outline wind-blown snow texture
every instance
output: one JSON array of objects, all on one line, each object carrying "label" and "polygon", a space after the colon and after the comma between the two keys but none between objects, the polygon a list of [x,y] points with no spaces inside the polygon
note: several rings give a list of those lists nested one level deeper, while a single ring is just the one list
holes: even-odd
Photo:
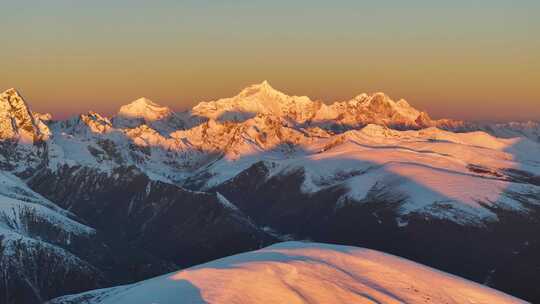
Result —
[{"label": "wind-blown snow texture", "polygon": [[234,304],[307,303],[378,303],[382,304],[407,303],[445,303],[452,304],[475,303],[479,304],[524,303],[520,300],[472,282],[394,256],[371,250],[353,247],[313,243],[287,242],[278,244],[256,251],[232,256],[135,284],[108,289],[93,291],[79,295],[67,296],[51,301],[50,304],[68,304],[72,303],[99,304],[138,304],[157,303],[161,304],[192,303]]}]

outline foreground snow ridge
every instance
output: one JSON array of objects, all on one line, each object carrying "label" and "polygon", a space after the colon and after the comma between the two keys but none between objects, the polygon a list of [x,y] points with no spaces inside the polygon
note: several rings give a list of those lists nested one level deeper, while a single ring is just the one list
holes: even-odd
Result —
[{"label": "foreground snow ridge", "polygon": [[90,304],[127,304],[228,303],[248,304],[265,303],[437,303],[459,304],[468,303],[486,304],[507,303],[526,303],[520,300],[486,287],[401,258],[375,251],[362,248],[315,243],[284,242],[260,250],[232,256],[173,273],[130,285],[88,292],[80,295],[67,296],[53,300],[51,304],[83,303]]}]

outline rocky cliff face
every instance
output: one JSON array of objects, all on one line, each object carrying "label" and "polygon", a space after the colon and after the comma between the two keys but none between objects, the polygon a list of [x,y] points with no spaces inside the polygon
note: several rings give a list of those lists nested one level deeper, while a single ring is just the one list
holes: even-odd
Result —
[{"label": "rocky cliff face", "polygon": [[40,114],[31,112],[26,103],[19,93],[14,89],[10,89],[0,94],[0,168],[8,170],[21,172],[41,164],[43,158],[46,157],[46,150],[44,142],[48,140],[51,134],[49,129],[42,119],[46,119],[47,115]]},{"label": "rocky cliff face", "polygon": [[18,92],[14,89],[10,89],[0,94],[0,139],[5,140],[9,140],[20,141],[26,143],[31,143],[42,140],[46,140],[50,134],[48,129],[42,120],[42,118],[46,118],[40,114],[35,114],[30,111],[26,103]]},{"label": "rocky cliff face", "polygon": [[223,204],[216,194],[190,191],[168,183],[150,180],[146,175],[135,167],[119,167],[109,174],[82,167],[65,167],[61,168],[55,172],[47,171],[40,172],[32,177],[28,183],[36,191],[75,213],[88,222],[92,223],[97,229],[111,238],[124,240],[156,256],[180,266],[187,266],[237,252],[258,248],[273,240],[240,211]]}]

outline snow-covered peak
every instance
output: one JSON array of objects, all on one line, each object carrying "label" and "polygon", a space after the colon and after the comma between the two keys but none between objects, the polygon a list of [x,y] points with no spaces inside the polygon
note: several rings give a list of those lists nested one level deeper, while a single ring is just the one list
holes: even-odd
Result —
[{"label": "snow-covered peak", "polygon": [[159,105],[147,98],[143,97],[121,107],[118,112],[117,116],[125,118],[141,118],[148,122],[159,120],[168,116],[173,112],[167,107]]},{"label": "snow-covered peak", "polygon": [[24,99],[16,89],[12,88],[0,93],[0,139],[4,140],[5,139],[16,140],[31,143],[47,134],[41,134],[44,133],[49,133],[47,129],[39,119],[33,115]]},{"label": "snow-covered peak", "polygon": [[6,90],[0,94],[0,96],[11,95],[17,95],[21,96],[20,95],[17,90],[18,89],[12,88],[10,88]]},{"label": "snow-covered peak", "polygon": [[6,107],[13,108],[20,108],[20,109],[28,111],[28,108],[26,103],[21,95],[16,89],[12,88],[10,88],[0,94],[0,102],[1,102],[3,107],[5,107],[1,110],[8,110],[8,108]]},{"label": "snow-covered peak", "polygon": [[195,116],[218,120],[229,121],[243,121],[259,114],[279,116],[279,117],[292,119],[300,122],[304,121],[313,115],[319,104],[312,101],[307,96],[289,96],[275,89],[266,81],[262,82],[263,83],[251,85],[244,89],[237,95],[233,97],[220,99],[215,101],[206,102],[202,102],[194,107],[190,113]]},{"label": "snow-covered peak", "polygon": [[52,114],[48,113],[44,113],[32,112],[33,115],[35,119],[41,120],[43,122],[48,122],[52,120],[53,119]]},{"label": "snow-covered peak", "polygon": [[324,125],[340,125],[346,129],[357,128],[370,124],[377,124],[399,129],[417,129],[432,126],[433,122],[427,113],[422,112],[414,108],[406,101],[402,99],[396,102],[383,92],[377,92],[372,94],[360,94],[350,100],[321,106],[311,121]]},{"label": "snow-covered peak", "polygon": [[256,84],[251,85],[242,90],[237,96],[238,97],[246,97],[254,95],[263,95],[283,98],[287,96],[283,93],[275,89],[270,85],[268,81],[264,80],[262,83]]},{"label": "snow-covered peak", "polygon": [[155,129],[159,132],[165,135],[184,127],[184,123],[182,119],[168,107],[160,105],[148,99],[143,97],[121,107],[115,117],[113,117],[113,125],[118,128],[135,128],[143,124],[145,124]]},{"label": "snow-covered peak", "polygon": [[421,112],[411,106],[408,102],[402,99],[397,102],[393,100],[387,95],[381,92],[377,92],[365,98],[361,106],[370,111],[374,114],[380,116],[386,116],[392,118],[398,118],[395,116],[400,116],[399,118],[414,121],[417,119]]},{"label": "snow-covered peak", "polygon": [[94,111],[90,111],[85,114],[82,114],[76,117],[66,121],[62,122],[62,126],[66,129],[70,131],[70,133],[84,133],[88,132],[101,134],[112,130],[112,125],[111,121],[107,118]]}]

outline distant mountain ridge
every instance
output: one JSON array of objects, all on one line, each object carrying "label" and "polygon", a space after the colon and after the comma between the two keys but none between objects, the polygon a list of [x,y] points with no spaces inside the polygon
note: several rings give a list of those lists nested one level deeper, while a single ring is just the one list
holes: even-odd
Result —
[{"label": "distant mountain ridge", "polygon": [[[116,128],[133,128],[142,124],[151,125],[157,123],[156,129],[169,127],[170,131],[189,128],[203,120],[230,121],[242,121],[257,115],[271,115],[306,126],[317,126],[351,128],[358,128],[370,124],[377,124],[397,129],[415,129],[434,127],[458,132],[481,130],[499,136],[509,137],[516,136],[525,136],[538,141],[540,122],[477,123],[450,119],[432,120],[428,113],[416,109],[403,99],[395,101],[382,92],[367,94],[363,93],[350,100],[328,104],[318,101],[312,101],[308,96],[289,96],[273,88],[268,82],[264,82],[247,87],[234,97],[199,103],[190,110],[176,113],[172,110],[143,97],[121,107],[111,120]],[[47,136],[48,131],[44,124],[52,119],[51,115],[31,112],[28,106],[17,90],[12,88],[7,90],[0,95],[1,104],[0,113],[11,116],[18,129],[27,131],[37,136]],[[12,133],[18,131],[6,126],[0,130]],[[13,113],[19,113],[16,119]]]},{"label": "distant mountain ridge", "polygon": [[329,126],[333,124],[357,128],[372,123],[398,128],[421,128],[435,125],[427,113],[416,110],[403,99],[395,102],[383,93],[361,94],[348,101],[332,103],[328,105],[319,101],[313,101],[307,96],[289,96],[273,88],[268,82],[264,81],[263,83],[252,85],[241,91],[237,96],[209,102],[203,102],[195,106],[191,111],[192,115],[218,120],[241,120],[257,114],[276,116],[299,124],[310,125],[320,125]]}]

